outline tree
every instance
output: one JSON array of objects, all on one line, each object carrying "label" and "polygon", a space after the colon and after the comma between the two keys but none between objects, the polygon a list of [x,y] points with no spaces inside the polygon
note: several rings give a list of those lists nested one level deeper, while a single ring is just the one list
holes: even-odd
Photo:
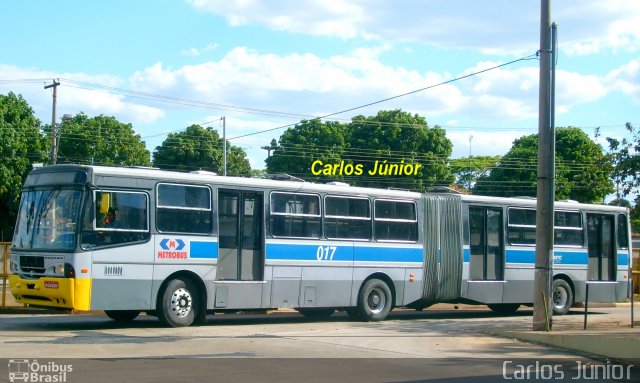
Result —
[{"label": "tree", "polygon": [[629,195],[635,192],[636,196],[636,201],[640,201],[640,194],[637,189],[640,185],[640,129],[634,128],[629,122],[625,126],[631,137],[620,140],[615,138],[606,138],[609,144],[609,152],[615,167],[614,172],[614,179],[617,184],[623,187],[622,191],[625,196]]},{"label": "tree", "polygon": [[[302,122],[284,132],[277,144],[272,141],[271,147],[275,147],[273,155],[266,160],[268,172],[283,172],[306,180],[321,181],[341,180],[357,186],[386,187],[421,190],[434,185],[448,185],[455,179],[449,170],[448,158],[451,154],[452,144],[446,137],[445,131],[439,127],[429,128],[423,117],[399,110],[379,111],[376,116],[356,116],[349,124],[341,124],[337,122],[322,122],[318,119]],[[410,164],[415,174],[409,175],[404,174],[398,175],[380,174],[376,169],[390,164]]]},{"label": "tree", "polygon": [[473,156],[465,158],[457,158],[450,161],[451,172],[455,175],[456,178],[455,185],[464,190],[470,190],[479,178],[487,175],[496,165],[500,160],[500,156]]},{"label": "tree", "polygon": [[[349,159],[364,164],[366,176],[355,179],[355,183],[362,186],[381,187],[396,187],[408,189],[423,190],[430,186],[441,185],[448,186],[454,181],[454,177],[449,168],[448,159],[452,152],[452,143],[446,136],[446,132],[438,126],[430,129],[424,117],[399,110],[379,111],[376,116],[365,117],[361,116],[354,117],[349,126],[349,133],[347,137],[349,148]],[[377,159],[379,163],[385,160],[389,163],[396,163],[421,164],[420,168],[415,176],[385,176],[369,175],[369,171],[374,168]]]},{"label": "tree", "polygon": [[[308,180],[321,181],[343,179],[340,175],[331,176],[311,174],[314,161],[320,161],[324,164],[332,164],[339,163],[343,158],[346,146],[345,135],[345,126],[337,122],[322,122],[318,119],[303,121],[288,129],[281,136],[277,145],[273,139],[271,145],[273,153],[266,161],[267,173],[284,173]],[[316,164],[315,169],[320,169],[320,165]]]},{"label": "tree", "polygon": [[[613,185],[610,179],[613,169],[610,159],[604,154],[601,146],[592,140],[581,129],[573,127],[566,127],[556,129],[556,199],[570,199],[588,203],[600,201],[608,194],[613,191]],[[502,157],[497,166],[487,175],[479,178],[474,189],[474,194],[478,194],[510,197],[517,196],[536,196],[538,135],[534,134],[516,139],[510,151]]]},{"label": "tree", "polygon": [[635,234],[640,232],[640,202],[636,202],[635,206],[631,209],[630,216],[632,230]]},{"label": "tree", "polygon": [[150,154],[140,136],[136,134],[131,124],[127,124],[120,122],[113,117],[101,115],[90,118],[85,113],[79,113],[69,120],[64,121],[60,127],[58,159],[59,164],[63,162],[118,166],[150,166]]},{"label": "tree", "polygon": [[[154,166],[162,169],[186,171],[203,170],[215,172],[223,175],[223,142],[217,131],[210,127],[205,128],[199,125],[195,124],[188,127],[184,131],[169,134],[162,144],[156,148],[153,155]],[[227,174],[237,176],[251,176],[251,168],[246,154],[242,148],[227,143]]]},{"label": "tree", "polygon": [[7,95],[0,95],[0,228],[0,240],[5,241],[11,239],[15,222],[22,186],[33,163],[46,161],[47,145],[40,128],[40,121],[35,117],[32,109],[22,97],[11,92]]}]

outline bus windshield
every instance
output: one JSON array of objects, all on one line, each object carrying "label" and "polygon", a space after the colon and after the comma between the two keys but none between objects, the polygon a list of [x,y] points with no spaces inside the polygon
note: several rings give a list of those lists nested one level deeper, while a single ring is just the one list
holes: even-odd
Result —
[{"label": "bus windshield", "polygon": [[47,189],[45,190],[28,190],[23,193],[19,210],[13,244],[16,249],[35,250],[73,250],[75,246],[78,214],[82,194],[81,190],[59,189]]}]

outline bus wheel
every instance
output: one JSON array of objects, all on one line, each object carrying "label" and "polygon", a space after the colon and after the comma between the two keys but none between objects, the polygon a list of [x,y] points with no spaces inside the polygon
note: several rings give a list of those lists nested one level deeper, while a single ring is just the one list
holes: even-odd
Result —
[{"label": "bus wheel", "polygon": [[307,318],[317,320],[321,320],[329,318],[336,310],[332,308],[298,308],[297,311]]},{"label": "bus wheel", "polygon": [[563,279],[558,278],[553,281],[552,288],[552,297],[553,311],[554,315],[563,315],[569,312],[570,309],[573,304],[574,297],[572,289],[568,282]]},{"label": "bus wheel", "polygon": [[132,310],[105,310],[105,313],[108,317],[117,322],[129,322],[135,319],[140,313],[140,311]]},{"label": "bus wheel", "polygon": [[166,325],[172,327],[183,327],[191,325],[195,319],[195,314],[198,309],[197,289],[193,283],[188,279],[173,279],[167,283],[162,293],[161,298],[158,303],[158,308],[157,310],[159,319]]},{"label": "bus wheel", "polygon": [[520,304],[501,303],[503,304],[488,304],[487,306],[493,311],[500,314],[511,314],[517,311],[520,306]]},{"label": "bus wheel", "polygon": [[379,321],[384,320],[390,311],[392,306],[392,296],[391,291],[387,284],[383,281],[378,279],[369,279],[362,287],[359,293],[357,310],[361,319],[365,321]]}]

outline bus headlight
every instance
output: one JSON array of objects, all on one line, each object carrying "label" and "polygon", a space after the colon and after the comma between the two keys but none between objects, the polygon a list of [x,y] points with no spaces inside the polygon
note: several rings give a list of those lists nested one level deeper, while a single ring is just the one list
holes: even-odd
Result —
[{"label": "bus headlight", "polygon": [[65,269],[65,268],[64,264],[59,264],[54,267],[54,271],[55,275],[64,275]]}]

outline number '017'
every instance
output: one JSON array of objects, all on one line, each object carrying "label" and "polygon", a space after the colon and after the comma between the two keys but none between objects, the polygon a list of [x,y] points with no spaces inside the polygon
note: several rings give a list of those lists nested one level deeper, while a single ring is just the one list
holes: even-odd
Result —
[{"label": "number '017'", "polygon": [[337,247],[333,246],[318,246],[316,255],[318,261],[327,260],[333,260]]}]

